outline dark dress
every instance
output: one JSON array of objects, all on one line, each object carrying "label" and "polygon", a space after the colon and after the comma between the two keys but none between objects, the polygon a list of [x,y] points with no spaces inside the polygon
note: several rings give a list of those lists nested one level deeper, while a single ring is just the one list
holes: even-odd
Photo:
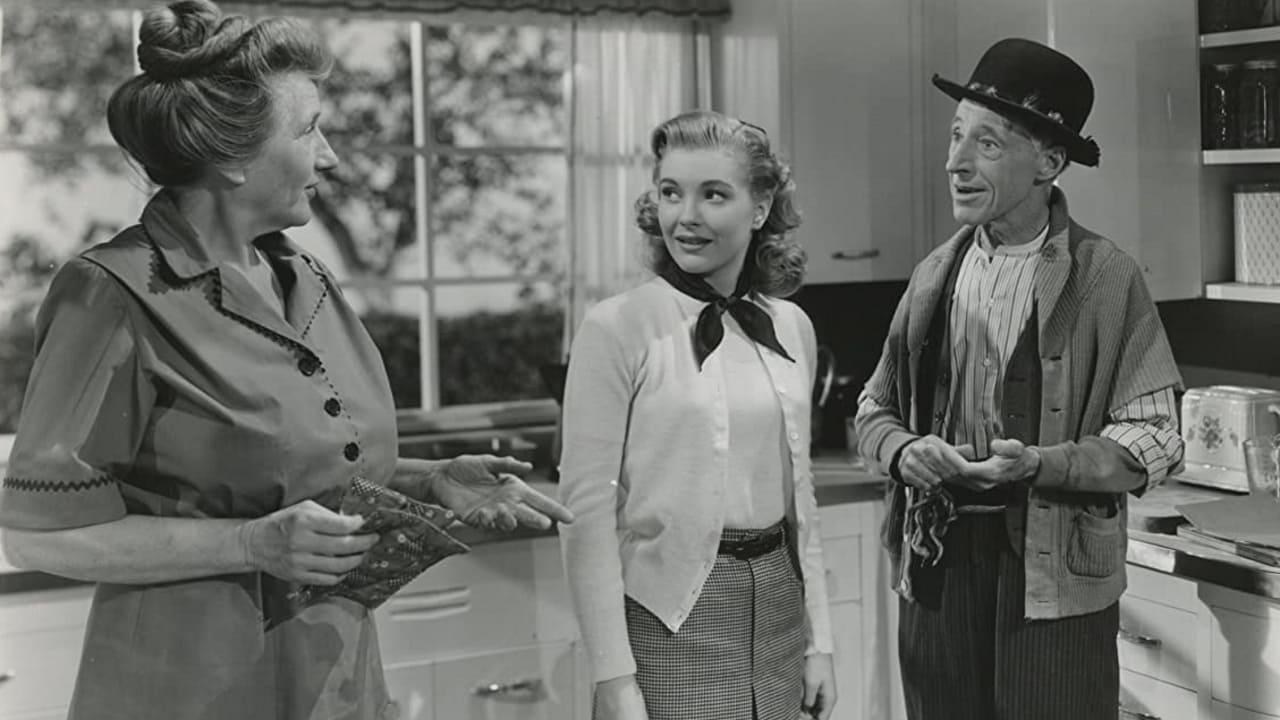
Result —
[{"label": "dark dress", "polygon": [[[198,518],[257,518],[361,477],[384,484],[392,474],[397,453],[393,402],[380,354],[327,270],[277,232],[254,241],[267,255],[286,292],[285,314],[270,306],[238,270],[206,259],[169,195],[162,191],[147,205],[139,224],[68,262],[57,275],[37,319],[37,355],[0,500],[0,526],[30,529],[72,528],[113,521],[130,514]],[[240,720],[376,718],[389,713],[374,623],[367,609],[349,600],[326,600],[302,609],[288,606],[289,585],[265,574],[253,573],[147,585],[100,584],[95,593],[70,718],[236,718]]]}]

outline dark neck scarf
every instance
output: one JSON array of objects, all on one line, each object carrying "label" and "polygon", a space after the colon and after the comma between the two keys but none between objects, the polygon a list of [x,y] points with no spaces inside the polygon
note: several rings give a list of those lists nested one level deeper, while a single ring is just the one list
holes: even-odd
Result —
[{"label": "dark neck scarf", "polygon": [[786,351],[777,338],[770,314],[745,298],[750,292],[750,272],[746,268],[740,275],[732,296],[726,297],[717,292],[703,277],[687,274],[672,262],[659,274],[679,291],[697,300],[708,303],[699,314],[692,332],[692,340],[696,360],[700,371],[705,360],[720,344],[724,335],[722,316],[726,311],[739,323],[747,337],[790,361],[796,362]]}]

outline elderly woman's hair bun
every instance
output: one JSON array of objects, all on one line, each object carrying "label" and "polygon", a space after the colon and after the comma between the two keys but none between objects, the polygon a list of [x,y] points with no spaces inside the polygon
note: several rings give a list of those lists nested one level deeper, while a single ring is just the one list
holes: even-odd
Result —
[{"label": "elderly woman's hair bun", "polygon": [[140,28],[137,55],[139,65],[144,73],[156,80],[167,80],[201,75],[220,65],[235,54],[248,23],[244,18],[237,16],[224,18],[216,5],[208,0],[179,0],[168,5],[155,8],[145,14]]},{"label": "elderly woman's hair bun", "polygon": [[108,104],[108,126],[116,141],[156,184],[167,187],[194,184],[208,168],[243,163],[256,154],[273,130],[275,108],[271,85],[272,77],[298,72],[317,82],[326,77],[333,60],[310,26],[282,17],[253,21],[241,15],[224,15],[211,0],[179,0],[146,11],[141,24],[137,54],[142,73],[125,82],[114,92]]}]

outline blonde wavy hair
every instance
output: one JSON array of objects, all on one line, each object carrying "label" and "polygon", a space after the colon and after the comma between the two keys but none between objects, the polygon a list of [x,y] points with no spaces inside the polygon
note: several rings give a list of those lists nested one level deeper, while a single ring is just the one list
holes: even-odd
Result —
[{"label": "blonde wavy hair", "polygon": [[[730,150],[743,160],[750,189],[754,199],[773,198],[769,213],[760,228],[753,230],[745,272],[751,272],[750,285],[752,291],[775,297],[786,297],[797,291],[803,282],[807,255],[794,237],[794,230],[801,224],[801,217],[795,203],[795,186],[789,167],[773,153],[767,134],[760,127],[711,111],[695,111],[682,114],[665,121],[654,130],[651,137],[655,184],[658,178],[662,159],[669,150]],[[675,264],[662,237],[655,195],[653,189],[643,192],[636,202],[636,224],[646,234],[650,251],[649,264],[654,272],[660,273]]]}]

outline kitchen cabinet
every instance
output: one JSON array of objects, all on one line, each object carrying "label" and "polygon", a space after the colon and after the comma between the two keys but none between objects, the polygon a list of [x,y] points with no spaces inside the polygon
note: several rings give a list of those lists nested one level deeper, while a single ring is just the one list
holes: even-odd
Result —
[{"label": "kitchen cabinet", "polygon": [[904,279],[933,243],[924,205],[926,182],[945,183],[940,158],[923,158],[923,76],[919,22],[925,3],[921,0],[787,0],[776,4],[779,56],[782,151],[792,164],[804,221],[797,234],[809,256],[806,282],[814,284]]},{"label": "kitchen cabinet", "polygon": [[[446,559],[409,584],[375,612],[388,687],[403,720],[585,720],[590,717],[591,688],[588,663],[569,602],[557,537],[549,536],[476,544],[471,553]],[[884,503],[874,499],[824,506],[819,518],[827,565],[839,699],[835,719],[903,718],[896,658],[896,601],[888,587],[885,559],[877,537]],[[0,720],[48,720],[64,717],[73,688],[92,591],[88,585],[55,590],[0,595],[0,678]],[[815,468],[819,483],[876,482],[842,461]]]},{"label": "kitchen cabinet", "polygon": [[1241,711],[1230,717],[1280,718],[1280,685],[1275,681],[1280,675],[1280,603],[1215,586],[1205,585],[1201,595],[1208,609],[1210,654],[1208,658],[1211,696],[1213,701]]},{"label": "kitchen cabinet", "polygon": [[1106,236],[1137,261],[1152,295],[1158,300],[1200,297],[1203,291],[1201,192],[1213,190],[1201,180],[1197,9],[1195,0],[1074,0],[1050,3],[1051,45],[1076,59],[1089,71],[1095,87],[1095,106],[1085,125],[1085,135],[1093,135],[1103,150],[1098,168],[1070,167],[1059,183],[1066,193],[1075,220]]},{"label": "kitchen cabinet", "polygon": [[0,718],[7,720],[28,720],[65,718],[75,681],[92,593],[92,587],[82,586],[53,590],[0,596]]},{"label": "kitchen cabinet", "polygon": [[1203,718],[1242,720],[1280,719],[1280,633],[1280,602],[1210,584],[1129,565],[1129,588],[1121,600],[1121,630],[1117,642],[1121,672],[1121,717],[1168,720]]},{"label": "kitchen cabinet", "polygon": [[470,554],[448,558],[406,586],[376,612],[389,690],[404,720],[568,720],[589,717],[587,670],[570,613],[556,537],[477,544]]},{"label": "kitchen cabinet", "polygon": [[1198,599],[1196,582],[1131,565],[1127,568],[1129,585],[1120,602],[1120,628],[1117,647],[1121,676],[1120,698],[1121,718],[1173,720],[1198,718],[1200,630],[1203,604]]}]

